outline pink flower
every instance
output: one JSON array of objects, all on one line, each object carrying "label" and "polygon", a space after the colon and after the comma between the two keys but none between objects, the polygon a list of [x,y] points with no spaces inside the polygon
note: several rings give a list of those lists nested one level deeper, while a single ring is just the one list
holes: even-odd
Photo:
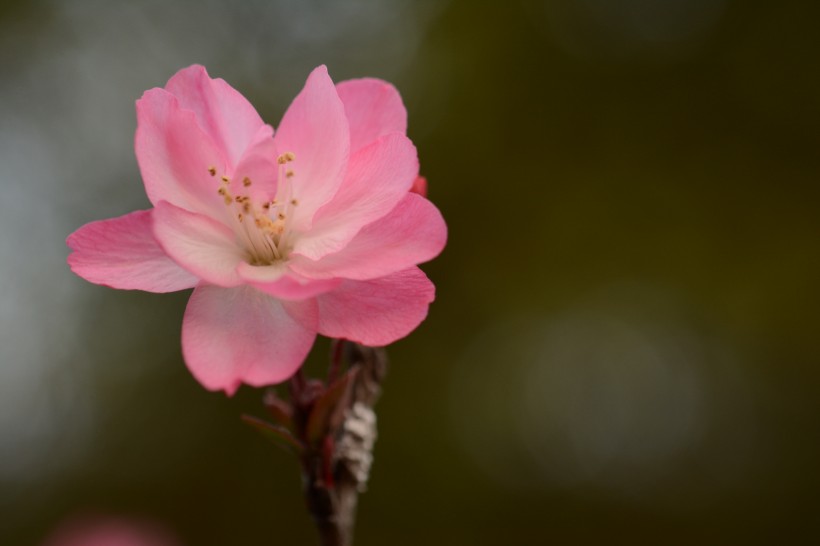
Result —
[{"label": "pink flower", "polygon": [[177,541],[161,528],[154,524],[118,518],[98,518],[78,517],[64,523],[44,541],[43,546],[178,546]]},{"label": "pink flower", "polygon": [[233,393],[241,383],[259,386],[285,381],[299,368],[318,334],[375,346],[386,345],[409,334],[422,322],[434,297],[434,286],[416,265],[438,255],[446,243],[446,226],[438,210],[422,195],[410,191],[419,174],[416,150],[406,135],[406,112],[398,93],[391,85],[376,79],[351,80],[334,85],[323,65],[315,69],[285,114],[275,135],[245,98],[221,79],[211,79],[203,67],[194,65],[177,73],[163,89],[149,89],[137,103],[136,155],[152,209],[87,224],[68,237],[69,264],[75,273],[91,282],[116,288],[169,292],[195,287],[183,318],[182,349],[187,366],[205,388]]}]

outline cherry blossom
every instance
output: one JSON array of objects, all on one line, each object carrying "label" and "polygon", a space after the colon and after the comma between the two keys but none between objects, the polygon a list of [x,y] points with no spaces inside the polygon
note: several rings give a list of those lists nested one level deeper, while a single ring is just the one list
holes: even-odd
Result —
[{"label": "cherry blossom", "polygon": [[259,387],[287,380],[302,364],[318,334],[374,346],[386,345],[409,334],[424,320],[434,296],[434,285],[417,266],[441,253],[446,241],[446,224],[417,181],[419,172],[416,149],[406,135],[406,112],[397,90],[385,81],[367,78],[333,84],[324,65],[313,70],[276,130],[264,123],[252,105],[222,79],[211,79],[202,66],[192,66],[175,74],[164,88],[149,89],[137,103],[136,154],[145,189],[153,208],[87,224],[68,237],[69,265],[76,274],[90,282],[115,288],[165,292],[194,288],[182,322],[182,351],[187,366],[204,388],[234,393],[241,383]]},{"label": "cherry blossom", "polygon": [[153,523],[114,517],[100,517],[76,516],[62,524],[46,538],[42,546],[179,546],[178,542],[163,528]]}]

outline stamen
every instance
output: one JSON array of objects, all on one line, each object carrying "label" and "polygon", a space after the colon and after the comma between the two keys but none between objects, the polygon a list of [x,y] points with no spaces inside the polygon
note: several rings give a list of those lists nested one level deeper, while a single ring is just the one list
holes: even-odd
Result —
[{"label": "stamen", "polygon": [[[218,189],[218,193],[223,197],[226,205],[237,205],[229,208],[229,216],[233,229],[249,256],[248,261],[253,265],[269,265],[285,258],[292,246],[289,241],[292,237],[289,227],[289,217],[299,202],[293,195],[292,180],[295,170],[287,168],[287,164],[295,160],[295,153],[285,152],[277,157],[280,184],[275,198],[262,202],[256,201],[249,195],[234,195],[231,189],[232,180],[226,175],[220,177],[223,183]],[[249,176],[243,176],[240,181],[245,188],[252,186],[253,182]],[[212,176],[218,176],[215,166],[208,170]],[[237,181],[241,178],[234,177]]]},{"label": "stamen", "polygon": [[281,165],[291,161],[295,160],[295,155],[291,152],[285,152],[285,153],[281,155],[277,158],[277,162]]},{"label": "stamen", "polygon": [[225,204],[225,205],[229,205],[233,202],[233,198],[229,191],[228,191],[226,187],[222,186],[220,186],[217,191],[218,194],[223,196],[223,200]]}]

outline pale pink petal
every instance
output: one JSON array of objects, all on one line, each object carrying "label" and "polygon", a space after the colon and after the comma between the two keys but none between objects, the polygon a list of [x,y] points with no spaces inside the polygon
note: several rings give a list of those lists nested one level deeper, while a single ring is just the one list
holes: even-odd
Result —
[{"label": "pale pink petal", "polygon": [[328,255],[317,261],[297,256],[291,259],[290,265],[293,270],[308,278],[328,278],[371,279],[392,273],[432,259],[443,250],[447,237],[447,227],[438,209],[426,199],[414,193],[407,193],[400,203],[385,217],[365,227],[339,252]]},{"label": "pale pink petal", "polygon": [[395,131],[406,135],[407,121],[407,114],[398,91],[390,84],[382,80],[371,78],[364,78],[341,82],[336,86],[339,96],[343,103],[350,127],[351,153],[369,144],[381,136]]},{"label": "pale pink petal", "polygon": [[270,283],[278,280],[287,274],[288,270],[287,264],[283,262],[279,262],[269,265],[252,265],[246,262],[241,262],[237,268],[237,273],[242,280],[249,284],[256,283]]},{"label": "pale pink petal", "polygon": [[243,281],[272,296],[289,301],[301,301],[329,291],[338,286],[343,281],[340,279],[308,279],[289,271],[287,266],[277,264],[266,266],[255,266],[245,263],[240,263],[236,271]]},{"label": "pale pink petal", "polygon": [[222,79],[211,79],[203,66],[194,65],[177,72],[168,82],[165,89],[177,98],[181,107],[194,112],[199,125],[211,138],[217,147],[226,152],[226,158],[231,166],[236,166],[244,153],[252,144],[259,130],[265,124],[249,101]]},{"label": "pale pink petal", "polygon": [[256,387],[278,383],[289,378],[303,362],[315,340],[315,329],[307,328],[302,324],[310,324],[311,310],[307,305],[299,308],[299,320],[294,319],[286,310],[283,303],[250,287],[224,288],[202,284],[194,290],[183,319],[182,344],[185,362],[196,379],[208,390],[223,390],[231,396],[243,382]]},{"label": "pale pink petal", "polygon": [[294,173],[291,179],[292,191],[288,198],[296,198],[300,204],[295,209],[291,224],[297,230],[309,229],[313,215],[318,208],[330,200],[339,188],[346,169],[349,152],[349,129],[343,106],[325,66],[320,66],[310,74],[304,88],[289,107],[274,138],[278,153],[293,153],[296,159],[287,165]]},{"label": "pale pink petal", "polygon": [[243,157],[230,174],[230,183],[229,187],[233,195],[249,196],[257,203],[262,203],[274,199],[276,195],[276,184],[278,173],[278,165],[276,159],[276,151],[270,126],[262,126]]},{"label": "pale pink petal", "polygon": [[279,300],[287,314],[294,320],[311,332],[316,332],[318,328],[319,315],[318,314],[318,304],[316,298],[310,298],[305,300],[295,301]]},{"label": "pale pink petal", "polygon": [[165,202],[160,202],[155,209],[154,218],[154,235],[165,252],[175,261],[201,279],[219,286],[228,287],[240,285],[242,281],[236,271],[238,265],[246,259],[245,252],[237,243],[233,231],[224,225],[204,215],[190,212]]},{"label": "pale pink petal", "polygon": [[317,280],[305,278],[291,271],[287,265],[280,263],[264,266],[253,266],[244,262],[237,267],[237,273],[243,281],[270,295],[289,301],[299,301],[314,297],[333,289],[341,283],[341,279],[321,279]]},{"label": "pale pink petal", "polygon": [[386,345],[404,337],[414,330],[427,316],[429,304],[434,300],[435,287],[420,269],[414,267],[391,275],[367,281],[345,281],[335,290],[317,297],[319,309],[319,333],[329,337],[346,339],[371,346]]},{"label": "pale pink petal", "polygon": [[68,263],[74,273],[90,282],[120,289],[135,289],[160,293],[178,291],[197,285],[198,279],[171,260],[155,240],[152,230],[152,210],[134,212],[117,218],[93,222],[83,226],[68,237],[67,244],[74,252],[68,256]]},{"label": "pale pink petal", "polygon": [[418,161],[415,147],[407,137],[396,132],[382,137],[362,149],[351,157],[347,175],[336,196],[318,211],[314,218],[313,229],[298,239],[294,248],[295,253],[316,260],[345,246],[361,228],[388,214],[408,192],[418,174]]},{"label": "pale pink petal", "polygon": [[[135,151],[147,194],[153,205],[163,200],[187,210],[214,215],[224,208],[221,196],[217,193],[220,182],[218,173],[224,173],[226,167],[224,155],[214,144],[209,136],[198,126],[195,114],[191,111],[181,109],[176,98],[163,89],[153,89],[146,92],[137,103],[137,128],[135,140]],[[208,169],[214,169],[217,175],[213,176]]]}]

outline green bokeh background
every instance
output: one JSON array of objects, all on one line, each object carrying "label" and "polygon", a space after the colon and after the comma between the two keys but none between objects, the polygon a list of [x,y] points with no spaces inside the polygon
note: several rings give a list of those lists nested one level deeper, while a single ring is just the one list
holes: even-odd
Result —
[{"label": "green bokeh background", "polygon": [[[240,413],[262,415],[261,390],[243,387],[233,399],[203,390],[180,360],[179,329],[188,294],[161,295],[114,291],[76,279],[65,265],[64,237],[83,223],[147,207],[132,151],[133,101],[189,63],[200,62],[248,96],[268,123],[275,124],[313,66],[326,62],[334,80],[373,75],[394,82],[404,97],[430,195],[449,223],[446,252],[423,268],[437,285],[437,298],[424,325],[389,349],[391,369],[379,409],[380,432],[370,488],[361,498],[357,545],[660,544],[797,544],[820,540],[820,321],[820,188],[819,4],[800,1],[675,1],[419,2],[236,2],[95,3],[87,1],[6,3],[0,12],[2,156],[32,169],[4,167],[3,287],[9,311],[3,316],[0,367],[38,371],[24,398],[35,410],[14,414],[17,374],[0,375],[7,440],[0,440],[0,545],[37,545],[55,528],[78,514],[135,518],[161,524],[188,546],[314,544],[314,530],[303,509],[297,464],[238,422]],[[318,372],[328,357],[325,339],[315,346],[308,368]],[[26,179],[45,161],[55,176]]]}]

